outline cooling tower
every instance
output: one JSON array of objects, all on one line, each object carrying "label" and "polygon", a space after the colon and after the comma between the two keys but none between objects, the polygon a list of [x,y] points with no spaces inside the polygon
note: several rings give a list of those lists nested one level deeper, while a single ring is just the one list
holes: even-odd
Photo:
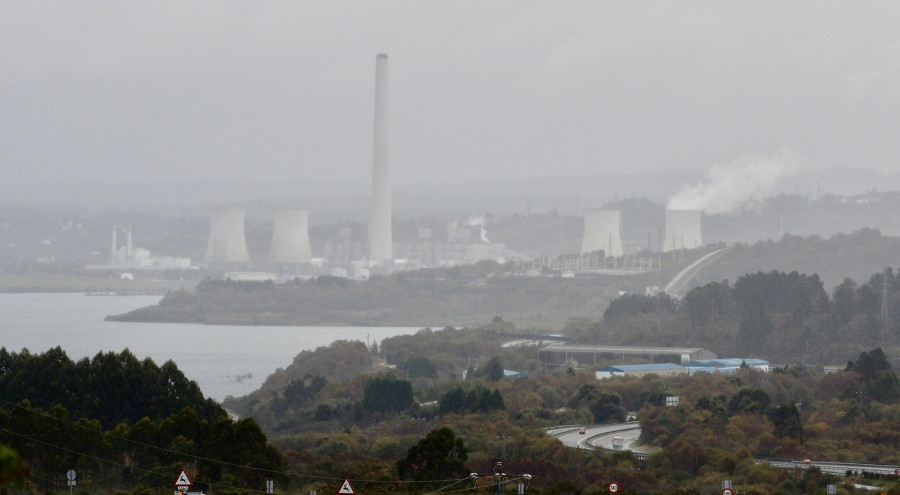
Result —
[{"label": "cooling tower", "polygon": [[212,211],[209,239],[205,258],[207,263],[239,263],[248,262],[249,258],[244,231],[244,210],[236,208],[221,208]]},{"label": "cooling tower", "polygon": [[591,209],[584,212],[584,234],[581,254],[602,250],[606,253],[606,256],[619,257],[623,256],[623,252],[620,231],[620,220],[621,212],[617,210]]},{"label": "cooling tower", "polygon": [[274,211],[272,241],[268,257],[269,263],[310,263],[311,253],[308,232],[308,209],[283,209]]},{"label": "cooling tower", "polygon": [[663,248],[665,252],[681,249],[690,249],[702,247],[701,227],[702,211],[696,210],[666,210],[666,228]]},{"label": "cooling tower", "polygon": [[388,59],[386,54],[378,54],[376,60],[373,165],[372,186],[373,190],[371,215],[369,223],[369,261],[377,264],[389,264],[393,257],[392,252],[392,213],[389,153],[388,84]]}]

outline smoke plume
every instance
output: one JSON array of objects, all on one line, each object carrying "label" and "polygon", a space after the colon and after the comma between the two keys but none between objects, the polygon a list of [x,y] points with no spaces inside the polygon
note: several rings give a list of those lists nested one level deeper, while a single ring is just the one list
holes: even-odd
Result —
[{"label": "smoke plume", "polygon": [[751,207],[773,192],[779,180],[797,173],[800,167],[798,158],[795,153],[783,152],[775,156],[745,156],[725,165],[715,165],[707,172],[703,181],[696,185],[685,184],[679,192],[669,198],[667,210],[701,210],[708,214],[727,214]]}]

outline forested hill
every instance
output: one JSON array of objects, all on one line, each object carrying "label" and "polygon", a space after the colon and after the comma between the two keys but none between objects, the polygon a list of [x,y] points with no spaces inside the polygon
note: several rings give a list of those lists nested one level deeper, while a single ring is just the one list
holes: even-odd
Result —
[{"label": "forested hill", "polygon": [[591,323],[572,321],[567,330],[578,335],[579,342],[632,345],[695,346],[713,350],[721,356],[758,357],[779,363],[808,362],[841,365],[867,348],[883,346],[888,355],[897,355],[894,343],[900,330],[900,279],[891,268],[873,275],[861,285],[847,279],[829,295],[818,276],[774,271],[743,275],[734,281],[711,282],[693,289],[679,302],[663,294],[657,296],[627,295],[611,302],[602,321]]},{"label": "forested hill", "polygon": [[195,292],[173,292],[164,297],[159,304],[109,318],[114,320],[192,322],[212,324],[269,325],[349,325],[374,326],[391,325],[444,327],[481,326],[500,316],[520,327],[559,328],[572,316],[600,318],[608,303],[622,291],[643,292],[647,284],[660,284],[662,279],[671,275],[667,272],[626,276],[612,276],[585,278],[533,277],[512,276],[513,266],[484,261],[478,264],[438,270],[422,270],[375,277],[363,282],[325,276],[306,281],[300,280],[282,284],[207,280],[201,283]]},{"label": "forested hill", "polygon": [[857,282],[864,282],[874,273],[900,261],[900,238],[885,236],[875,229],[862,229],[849,234],[839,234],[826,239],[815,236],[804,237],[785,235],[777,241],[763,241],[750,245],[738,243],[695,277],[693,285],[702,285],[711,281],[734,280],[744,274],[776,270],[788,273],[795,271],[808,274],[817,274],[828,292],[848,278]]}]

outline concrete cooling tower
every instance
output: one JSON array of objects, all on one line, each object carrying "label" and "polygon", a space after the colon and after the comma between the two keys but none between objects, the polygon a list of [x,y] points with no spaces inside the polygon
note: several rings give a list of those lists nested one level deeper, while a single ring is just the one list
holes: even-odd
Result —
[{"label": "concrete cooling tower", "polygon": [[581,254],[602,250],[606,253],[606,256],[617,257],[623,256],[623,252],[620,231],[620,222],[621,212],[617,210],[591,209],[584,212],[584,234]]},{"label": "concrete cooling tower", "polygon": [[666,210],[666,220],[665,235],[663,249],[666,252],[681,249],[694,249],[702,246],[701,227],[702,211],[696,210]]},{"label": "concrete cooling tower", "polygon": [[244,210],[236,208],[220,208],[212,211],[209,239],[205,258],[207,263],[239,263],[250,262],[245,238],[244,221]]},{"label": "concrete cooling tower", "polygon": [[273,226],[273,235],[267,262],[292,264],[297,263],[309,263],[311,258],[311,252],[308,233],[308,209],[283,209],[274,211]]},{"label": "concrete cooling tower", "polygon": [[374,144],[373,148],[372,203],[371,217],[369,223],[369,261],[379,265],[390,264],[393,258],[392,249],[392,210],[389,154],[388,83],[388,58],[386,54],[378,54],[376,60],[375,108],[374,117]]}]

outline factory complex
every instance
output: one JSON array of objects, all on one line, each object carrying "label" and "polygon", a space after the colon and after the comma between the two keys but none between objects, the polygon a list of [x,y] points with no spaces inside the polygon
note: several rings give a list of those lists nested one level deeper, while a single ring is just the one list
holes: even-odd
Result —
[{"label": "factory complex", "polygon": [[[769,361],[751,358],[717,358],[714,352],[700,348],[657,347],[647,346],[608,346],[551,344],[539,349],[539,359],[544,366],[550,368],[566,367],[579,368],[594,368],[597,380],[617,376],[632,376],[639,377],[651,374],[662,376],[702,373],[720,373],[731,374],[744,367],[764,372],[769,372]],[[612,363],[633,363],[631,364],[610,364]]]},{"label": "factory complex", "polygon": [[[627,256],[623,250],[621,211],[612,209],[589,209],[584,212],[584,231],[580,254],[535,258],[511,251],[501,242],[491,242],[486,237],[483,222],[427,221],[417,224],[414,232],[395,237],[392,204],[389,119],[389,68],[387,54],[377,54],[375,76],[371,203],[367,228],[339,227],[335,235],[325,242],[321,253],[312,253],[309,232],[310,210],[305,208],[282,208],[271,211],[272,235],[266,259],[251,259],[245,232],[245,208],[237,206],[211,208],[209,233],[204,259],[195,267],[189,259],[151,258],[146,250],[134,249],[131,244],[131,227],[126,228],[127,245],[123,250],[116,245],[117,228],[113,228],[112,247],[109,264],[91,268],[122,269],[204,269],[226,274],[233,279],[249,280],[324,275],[365,279],[372,273],[388,273],[398,270],[474,263],[485,260],[520,263],[524,274],[541,275],[549,269],[564,276],[591,273],[622,274],[658,270],[661,262],[647,253],[640,256]],[[665,252],[702,247],[701,211],[666,210],[664,237],[660,234],[660,249]]]}]

